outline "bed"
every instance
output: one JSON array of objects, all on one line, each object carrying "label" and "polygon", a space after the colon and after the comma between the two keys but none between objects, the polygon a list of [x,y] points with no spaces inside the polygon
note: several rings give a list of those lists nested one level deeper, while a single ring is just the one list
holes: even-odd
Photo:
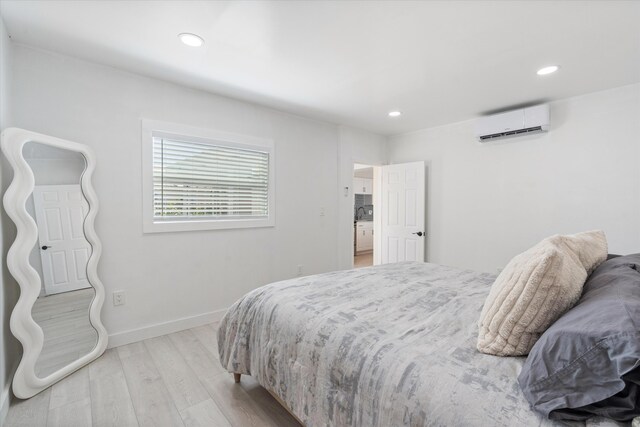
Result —
[{"label": "bed", "polygon": [[[566,425],[552,422],[531,410],[516,381],[525,358],[519,357],[498,357],[480,353],[476,350],[477,322],[485,299],[494,280],[494,275],[425,263],[399,263],[316,275],[273,283],[250,292],[232,306],[221,322],[218,333],[220,360],[225,369],[234,374],[251,375],[306,426],[365,426],[369,427],[416,426],[539,426]],[[570,425],[623,425],[601,419],[576,423]]]}]

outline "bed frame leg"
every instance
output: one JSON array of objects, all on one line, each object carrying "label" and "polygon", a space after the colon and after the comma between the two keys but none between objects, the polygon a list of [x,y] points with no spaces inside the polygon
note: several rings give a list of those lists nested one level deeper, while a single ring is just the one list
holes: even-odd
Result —
[{"label": "bed frame leg", "polygon": [[241,378],[241,374],[237,373],[233,373],[234,378],[234,382],[236,383],[240,383]]}]

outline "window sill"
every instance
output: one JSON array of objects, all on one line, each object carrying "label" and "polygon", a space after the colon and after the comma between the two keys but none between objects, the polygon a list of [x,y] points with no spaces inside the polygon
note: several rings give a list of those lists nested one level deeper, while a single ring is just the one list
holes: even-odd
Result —
[{"label": "window sill", "polygon": [[200,220],[153,221],[143,223],[143,233],[177,232],[233,229],[275,227],[275,218],[271,218],[249,219],[232,219]]}]

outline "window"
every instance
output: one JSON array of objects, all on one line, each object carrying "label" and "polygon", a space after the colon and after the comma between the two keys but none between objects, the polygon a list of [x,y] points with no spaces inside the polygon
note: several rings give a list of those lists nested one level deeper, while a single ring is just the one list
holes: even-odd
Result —
[{"label": "window", "polygon": [[198,230],[224,228],[265,227],[274,225],[273,198],[273,144],[269,141],[235,135],[223,134],[211,131],[187,129],[183,126],[162,124],[143,120],[143,153],[145,161],[144,194],[145,203],[143,224],[145,232]]}]

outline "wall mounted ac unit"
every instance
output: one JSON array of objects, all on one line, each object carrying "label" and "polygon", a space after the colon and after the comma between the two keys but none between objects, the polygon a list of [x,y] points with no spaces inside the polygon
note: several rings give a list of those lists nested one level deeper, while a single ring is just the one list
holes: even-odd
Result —
[{"label": "wall mounted ac unit", "polygon": [[545,104],[536,106],[511,111],[479,118],[476,123],[476,137],[482,142],[493,140],[510,136],[514,136],[528,134],[538,132],[546,132],[549,128],[549,106]]}]

